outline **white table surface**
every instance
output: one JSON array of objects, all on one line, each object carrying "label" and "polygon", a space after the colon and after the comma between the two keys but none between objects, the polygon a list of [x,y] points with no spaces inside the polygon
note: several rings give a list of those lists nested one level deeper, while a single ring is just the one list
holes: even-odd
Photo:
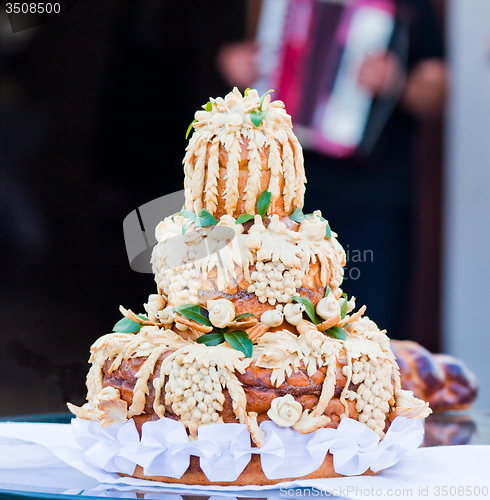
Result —
[{"label": "white table surface", "polygon": [[[0,490],[13,490],[95,496],[120,496],[137,498],[135,491],[147,491],[144,498],[163,498],[163,493],[172,494],[174,500],[182,500],[182,494],[232,498],[241,497],[286,498],[298,496],[297,491],[285,488],[312,487],[308,496],[329,497],[366,498],[470,498],[475,497],[490,498],[490,445],[475,445],[421,448],[394,466],[373,477],[347,477],[318,480],[298,481],[273,487],[249,487],[245,488],[215,487],[211,490],[205,487],[173,486],[169,488],[166,484],[123,478],[106,472],[80,466],[81,450],[68,436],[69,424],[5,423],[0,423]],[[51,446],[51,442],[63,433],[63,439],[55,446]]]}]

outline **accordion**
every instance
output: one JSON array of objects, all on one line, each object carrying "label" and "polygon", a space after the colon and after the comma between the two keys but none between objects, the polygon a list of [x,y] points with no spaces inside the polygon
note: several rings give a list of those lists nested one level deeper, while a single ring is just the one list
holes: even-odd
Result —
[{"label": "accordion", "polygon": [[409,25],[406,18],[400,15],[399,2],[392,0],[263,0],[257,33],[257,40],[260,47],[258,64],[260,77],[255,86],[260,90],[275,89],[277,93],[274,97],[283,100],[293,119],[296,133],[305,147],[332,156],[342,158],[353,156],[363,157],[369,155],[394,109],[401,93],[401,89],[392,91],[388,97],[375,97],[358,85],[358,76],[361,65],[367,56],[390,50],[396,53],[403,65],[407,63],[409,35]]}]

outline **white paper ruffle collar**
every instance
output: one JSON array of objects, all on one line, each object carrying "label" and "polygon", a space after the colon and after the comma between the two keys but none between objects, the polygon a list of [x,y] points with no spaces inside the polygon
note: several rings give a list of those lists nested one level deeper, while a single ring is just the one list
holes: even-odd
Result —
[{"label": "white paper ruffle collar", "polygon": [[76,442],[83,448],[86,460],[108,472],[119,472],[132,475],[137,464],[143,467],[145,475],[180,478],[189,466],[191,455],[199,457],[201,468],[210,481],[235,481],[251,460],[252,454],[259,454],[264,473],[269,480],[306,476],[320,467],[328,451],[333,455],[334,468],[337,473],[348,476],[361,474],[370,468],[375,473],[393,465],[420,445],[424,436],[423,420],[397,417],[392,423],[383,440],[364,424],[349,418],[343,418],[337,429],[321,429],[309,434],[302,434],[290,428],[282,428],[270,421],[263,422],[260,426],[265,433],[265,445],[261,448],[251,447],[250,433],[245,425],[230,423],[199,426],[197,441],[189,441],[187,433],[182,423],[166,418],[143,424],[141,440],[133,420],[103,428],[99,423],[77,418],[71,421]]}]

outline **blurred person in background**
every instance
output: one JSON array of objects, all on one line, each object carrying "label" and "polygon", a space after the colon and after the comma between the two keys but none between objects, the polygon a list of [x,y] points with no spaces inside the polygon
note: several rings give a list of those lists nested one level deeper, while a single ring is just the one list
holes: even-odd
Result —
[{"label": "blurred person in background", "polygon": [[[408,25],[408,51],[406,64],[392,49],[368,55],[360,66],[357,77],[357,85],[371,94],[374,100],[397,95],[397,102],[373,149],[366,155],[352,155],[343,159],[305,148],[305,167],[308,180],[305,203],[305,212],[320,208],[346,250],[348,259],[343,289],[350,295],[356,295],[358,305],[368,304],[368,315],[394,338],[409,338],[407,310],[413,256],[414,184],[414,131],[418,122],[440,118],[444,109],[447,83],[447,73],[440,32],[430,0],[394,0],[395,16],[403,15]],[[222,73],[229,83],[243,89],[253,87],[259,75],[260,48],[253,39],[223,46],[217,56],[217,63]],[[257,9],[257,1],[249,16],[251,24]],[[356,0],[342,2],[353,5]]]}]

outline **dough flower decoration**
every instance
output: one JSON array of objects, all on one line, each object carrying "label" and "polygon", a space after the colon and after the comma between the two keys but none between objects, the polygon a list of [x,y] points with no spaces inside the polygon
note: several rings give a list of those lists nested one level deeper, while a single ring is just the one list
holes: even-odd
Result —
[{"label": "dough flower decoration", "polygon": [[243,100],[243,111],[246,113],[250,113],[254,111],[259,109],[260,105],[260,97],[256,89],[246,89],[245,96]]},{"label": "dough flower decoration", "polygon": [[275,398],[272,402],[271,407],[268,411],[267,414],[271,420],[281,427],[292,427],[301,417],[303,410],[302,405],[294,399],[292,395],[289,394],[283,397]]},{"label": "dough flower decoration", "polygon": [[184,339],[193,340],[199,344],[210,346],[216,346],[222,343],[226,342],[233,348],[240,351],[247,357],[251,357],[253,352],[253,343],[247,332],[236,328],[247,328],[257,323],[257,319],[252,313],[244,313],[235,317],[235,309],[233,303],[226,299],[208,300],[208,310],[194,304],[184,304],[173,308],[174,320],[178,329],[184,333]]},{"label": "dough flower decoration", "polygon": [[[256,90],[246,89],[243,99],[237,88],[224,98],[211,99],[203,106],[203,110],[200,110],[195,113],[195,118],[189,126],[186,132],[186,140],[194,128],[201,128],[203,124],[209,121],[213,122],[216,117],[216,112],[221,113],[227,111],[236,111],[232,113],[226,121],[226,133],[240,132],[245,119],[240,112],[246,113],[255,127],[260,127],[266,115],[266,110],[270,104],[270,93],[275,91],[273,89],[269,90],[260,97]],[[273,107],[282,107],[285,105],[281,101],[277,101]],[[220,126],[222,124],[220,119]]]},{"label": "dough flower decoration", "polygon": [[330,291],[327,296],[323,298],[317,303],[316,307],[316,311],[318,315],[325,320],[329,320],[337,316],[341,316],[341,310],[339,302]]},{"label": "dough flower decoration", "polygon": [[324,331],[336,325],[340,322],[345,311],[341,309],[341,305],[332,292],[327,290],[326,296],[319,301],[316,306],[316,312],[318,316],[325,320],[317,326],[320,331]]},{"label": "dough flower decoration", "polygon": [[243,123],[243,118],[241,114],[237,113],[233,113],[227,118],[226,125],[226,131],[229,133],[235,133],[240,131]]},{"label": "dough flower decoration", "polygon": [[395,411],[390,414],[390,419],[393,419],[399,416],[418,419],[425,418],[430,415],[432,411],[429,406],[429,403],[415,397],[412,391],[399,389],[395,391],[395,396],[396,406]]},{"label": "dough flower decoration", "polygon": [[[291,298],[298,304],[287,304],[284,308],[284,313],[287,321],[295,326],[300,333],[304,335],[310,329],[321,331],[330,336],[339,340],[345,340],[346,336],[345,332],[337,326],[333,326],[337,324],[342,325],[338,322],[342,317],[336,317],[332,320],[328,320],[322,323],[322,319],[317,315],[314,304],[306,297],[296,295]],[[301,317],[304,311],[311,321],[307,321]],[[331,293],[330,290],[327,286],[327,294]]]},{"label": "dough flower decoration", "polygon": [[231,323],[232,323],[235,317],[235,310],[234,306],[232,302],[226,299],[218,299],[216,300],[208,301],[207,306],[209,315],[209,319],[213,326],[220,328],[225,328]]},{"label": "dough flower decoration", "polygon": [[309,346],[311,346],[312,350],[317,352],[320,351],[325,341],[325,336],[320,332],[316,330],[310,329],[304,334],[304,339]]},{"label": "dough flower decoration", "polygon": [[121,399],[119,390],[109,386],[104,388],[94,397],[93,404],[93,408],[80,408],[68,403],[67,404],[70,411],[80,418],[96,421],[99,421],[102,427],[108,427],[115,423],[125,423],[127,420],[127,402]]},{"label": "dough flower decoration", "polygon": [[275,347],[274,346],[267,348],[267,350],[261,354],[257,361],[258,365],[272,369],[278,369],[282,367],[287,359],[290,357],[291,353],[286,347],[282,346]]}]

